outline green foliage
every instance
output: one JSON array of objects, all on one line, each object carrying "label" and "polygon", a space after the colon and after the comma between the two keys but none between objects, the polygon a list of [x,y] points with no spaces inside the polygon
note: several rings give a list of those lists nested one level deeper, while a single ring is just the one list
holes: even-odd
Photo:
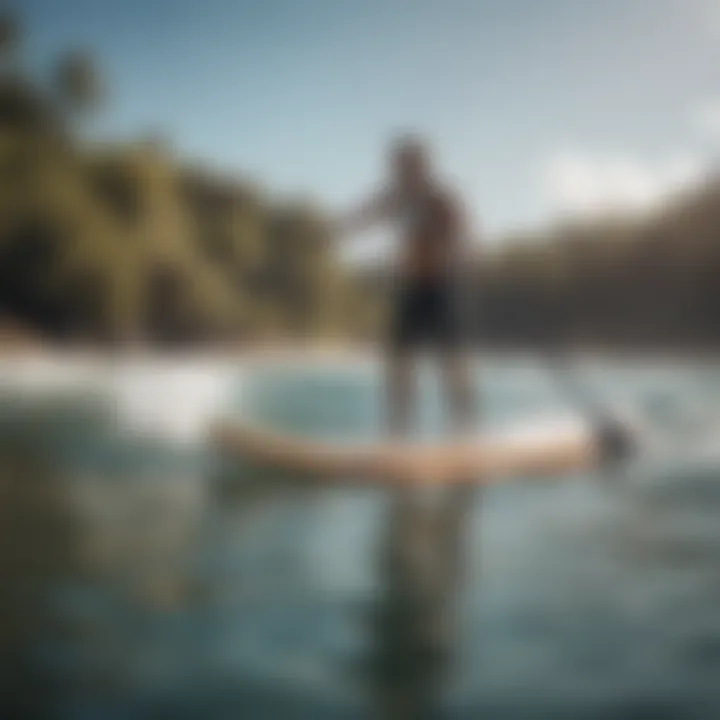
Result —
[{"label": "green foliage", "polygon": [[[352,283],[333,258],[321,215],[306,203],[276,205],[252,185],[179,163],[162,143],[141,142],[90,149],[72,135],[67,119],[95,108],[103,97],[102,83],[92,58],[83,53],[71,52],[62,57],[56,68],[54,94],[43,91],[40,83],[26,77],[0,78],[0,308],[50,338],[88,342],[129,341],[176,344],[223,340],[231,341],[290,334],[316,336],[333,332],[344,323],[336,318]],[[9,18],[0,22],[0,53],[16,44],[17,28]]]},{"label": "green foliage", "polygon": [[641,218],[629,219],[610,218],[583,224],[566,225],[502,248],[476,275],[482,299],[482,324],[477,333],[485,341],[516,343],[560,341],[642,347],[715,346],[720,341],[717,280],[720,275],[720,249],[715,231],[720,221],[718,206],[720,184],[708,183],[678,197],[660,213]]},{"label": "green foliage", "polygon": [[100,104],[103,94],[99,73],[93,60],[87,53],[76,51],[71,51],[61,58],[56,69],[55,81],[60,98],[70,110],[82,113],[93,110]]},{"label": "green foliage", "polygon": [[3,10],[0,14],[0,52],[4,57],[15,51],[19,44],[21,32],[17,18],[11,13]]}]

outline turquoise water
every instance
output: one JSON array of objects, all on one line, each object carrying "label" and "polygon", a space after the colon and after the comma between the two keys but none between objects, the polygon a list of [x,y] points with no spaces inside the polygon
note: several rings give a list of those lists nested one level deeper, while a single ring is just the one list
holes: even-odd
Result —
[{"label": "turquoise water", "polygon": [[[203,433],[213,417],[236,415],[308,435],[342,439],[379,435],[383,398],[379,371],[372,363],[314,368],[281,364],[238,368],[228,363],[134,362],[111,367],[2,369],[4,448],[50,459],[32,471],[63,492],[44,516],[30,513],[11,538],[16,545],[42,543],[39,531],[54,512],[71,518],[73,532],[43,583],[33,583],[43,623],[33,622],[19,641],[29,654],[29,686],[45,688],[52,700],[45,714],[65,718],[358,718],[375,716],[357,665],[374,641],[366,611],[379,592],[378,555],[387,499],[380,490],[318,490],[299,478],[254,470],[215,456],[203,444]],[[708,365],[630,361],[585,363],[578,373],[588,388],[651,430],[654,443],[639,462],[617,477],[580,476],[562,481],[523,479],[485,489],[474,508],[469,529],[466,577],[458,598],[456,659],[443,693],[444,716],[452,718],[716,717],[720,716],[720,477],[720,371]],[[528,358],[485,361],[476,376],[486,425],[573,410],[541,364]],[[432,435],[442,428],[441,404],[432,373],[424,373],[418,413],[421,434]],[[28,604],[7,597],[6,621]],[[27,580],[21,570],[13,577],[16,588]],[[15,436],[32,438],[20,447]]]}]

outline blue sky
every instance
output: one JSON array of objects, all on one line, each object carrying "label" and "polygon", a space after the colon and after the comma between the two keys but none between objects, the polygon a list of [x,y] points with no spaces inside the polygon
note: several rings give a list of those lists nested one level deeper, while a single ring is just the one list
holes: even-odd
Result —
[{"label": "blue sky", "polygon": [[106,137],[128,137],[158,130],[166,132],[182,155],[250,175],[278,193],[309,193],[331,207],[342,207],[370,188],[383,171],[383,146],[394,130],[409,128],[426,133],[437,147],[438,161],[463,192],[474,219],[492,234],[545,221],[563,211],[591,211],[599,206],[647,206],[705,168],[720,132],[720,0],[143,0],[21,0],[22,13],[28,32],[27,57],[38,69],[48,69],[59,50],[79,46],[93,50],[108,79],[111,98],[96,127]]}]

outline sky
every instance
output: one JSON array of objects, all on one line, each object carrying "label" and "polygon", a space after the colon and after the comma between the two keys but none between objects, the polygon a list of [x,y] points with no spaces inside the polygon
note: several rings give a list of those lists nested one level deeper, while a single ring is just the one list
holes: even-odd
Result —
[{"label": "sky", "polygon": [[95,121],[94,132],[104,138],[128,138],[162,131],[180,154],[252,178],[279,195],[308,194],[330,208],[344,208],[370,191],[383,176],[385,146],[394,133],[408,129],[425,134],[434,146],[438,166],[463,195],[477,231],[490,239],[547,222],[561,215],[653,207],[678,188],[697,179],[710,166],[720,139],[720,0],[16,0],[27,31],[26,57],[39,72],[48,72],[57,53],[76,46],[92,51],[108,83],[108,103]]}]

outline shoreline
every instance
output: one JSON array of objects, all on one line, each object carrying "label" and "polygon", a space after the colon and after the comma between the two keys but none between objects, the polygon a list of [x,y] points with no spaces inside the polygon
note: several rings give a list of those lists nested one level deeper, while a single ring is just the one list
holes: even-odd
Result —
[{"label": "shoreline", "polygon": [[[128,345],[115,348],[96,346],[74,347],[59,347],[41,343],[20,346],[0,344],[0,363],[21,361],[28,362],[54,360],[61,363],[76,362],[132,362],[136,361],[188,363],[213,361],[222,362],[238,362],[254,364],[262,362],[277,363],[289,362],[314,365],[356,362],[381,362],[383,354],[380,344],[316,343],[260,344],[232,347],[223,346],[180,349],[162,349],[157,347]],[[556,352],[533,346],[478,346],[469,351],[468,357],[474,361],[495,360],[511,361],[554,356],[569,357],[578,362],[601,361],[614,361],[639,362],[643,361],[692,363],[703,364],[720,362],[720,349],[599,347],[576,347]],[[421,353],[421,357],[433,357],[432,353]]]}]

